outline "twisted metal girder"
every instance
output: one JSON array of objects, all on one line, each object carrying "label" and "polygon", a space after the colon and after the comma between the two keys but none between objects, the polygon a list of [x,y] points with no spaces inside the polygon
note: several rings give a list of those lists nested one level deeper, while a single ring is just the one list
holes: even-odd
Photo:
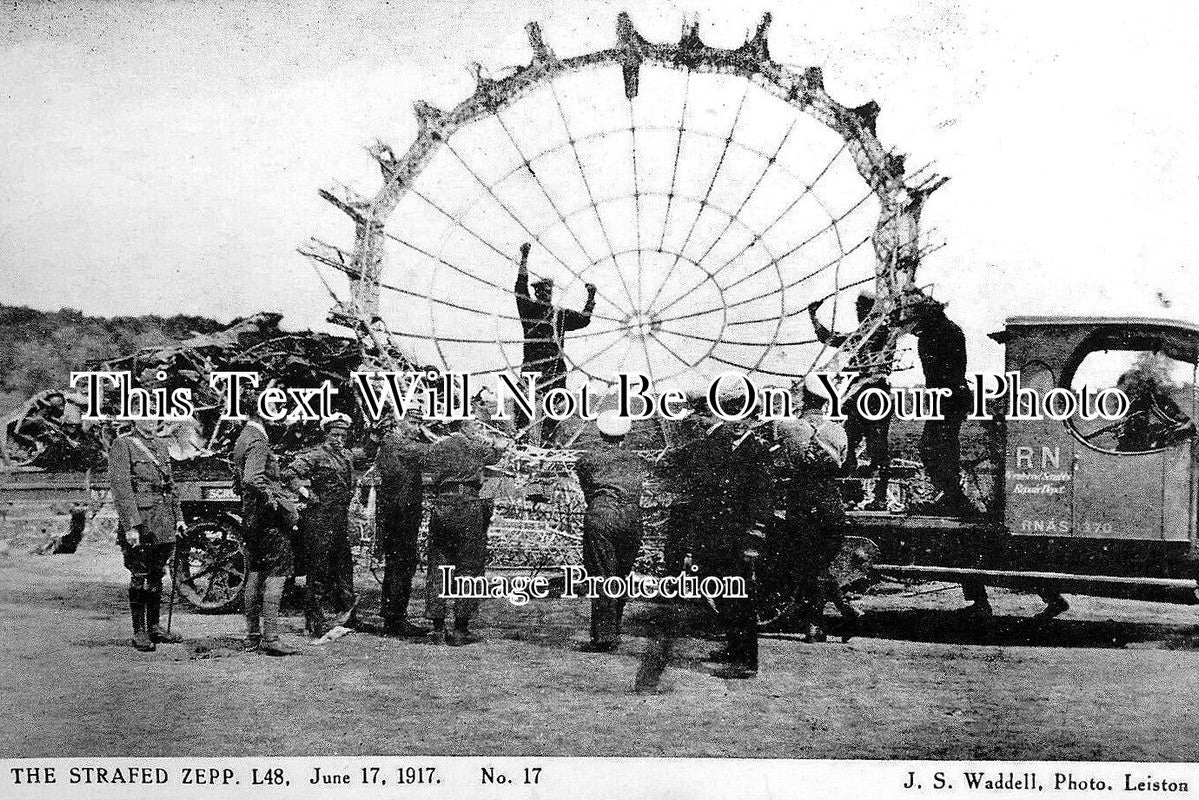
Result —
[{"label": "twisted metal girder", "polygon": [[379,163],[385,181],[374,197],[360,197],[343,186],[321,191],[320,195],[349,216],[356,226],[354,248],[347,252],[315,241],[300,252],[350,276],[351,300],[339,302],[331,318],[352,327],[369,342],[372,350],[386,354],[402,352],[377,319],[387,222],[422,171],[444,147],[456,156],[448,141],[454,133],[480,119],[495,115],[518,100],[561,76],[603,66],[620,66],[627,99],[636,98],[643,64],[692,73],[726,74],[741,77],[818,121],[841,136],[857,170],[880,204],[879,219],[870,240],[876,256],[875,287],[878,298],[874,310],[842,346],[823,361],[827,366],[847,363],[893,311],[903,290],[912,286],[919,261],[919,222],[924,200],[946,180],[932,175],[911,186],[905,179],[904,157],[887,151],[877,139],[875,125],[881,107],[872,101],[856,108],[843,107],[826,92],[820,67],[797,71],[771,60],[767,38],[771,15],[765,14],[751,37],[737,49],[709,47],[699,37],[697,23],[687,27],[677,44],[650,43],[637,32],[627,12],[617,16],[615,47],[561,59],[545,42],[537,22],[526,25],[533,61],[496,80],[476,66],[476,88],[472,95],[447,112],[422,101],[414,104],[419,133],[402,155],[380,142],[367,148]]}]

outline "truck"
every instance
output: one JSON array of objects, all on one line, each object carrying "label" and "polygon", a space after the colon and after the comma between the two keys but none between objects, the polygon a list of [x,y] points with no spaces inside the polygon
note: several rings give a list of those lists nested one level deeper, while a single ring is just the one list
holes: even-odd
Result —
[{"label": "truck", "polygon": [[1171,320],[1129,318],[1013,317],[992,338],[1005,346],[1005,370],[1042,396],[1056,387],[1079,393],[1114,385],[1127,391],[1131,402],[1122,419],[1088,419],[1083,406],[1066,419],[999,419],[997,426],[995,488],[986,513],[968,517],[903,516],[859,511],[850,514],[858,546],[869,553],[873,574],[913,579],[979,583],[1019,590],[1187,603],[1198,603],[1199,547],[1196,524],[1199,477],[1196,461],[1196,370],[1199,363],[1199,326]]}]

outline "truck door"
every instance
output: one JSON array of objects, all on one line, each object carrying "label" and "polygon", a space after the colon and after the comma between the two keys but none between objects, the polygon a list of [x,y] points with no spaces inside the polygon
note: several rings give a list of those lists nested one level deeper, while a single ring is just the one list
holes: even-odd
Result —
[{"label": "truck door", "polygon": [[1127,410],[1116,419],[1084,419],[1081,411],[1069,424],[1075,439],[1070,466],[1072,490],[1071,526],[1073,536],[1098,538],[1189,541],[1194,526],[1193,465],[1196,366],[1193,360],[1181,360],[1165,341],[1150,349],[1105,349],[1085,353],[1069,383],[1076,392],[1116,386],[1130,398]]}]

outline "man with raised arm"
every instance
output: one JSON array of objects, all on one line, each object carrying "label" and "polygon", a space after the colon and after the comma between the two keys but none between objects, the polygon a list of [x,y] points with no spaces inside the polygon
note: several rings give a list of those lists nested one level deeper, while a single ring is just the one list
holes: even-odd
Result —
[{"label": "man with raised arm", "polygon": [[[872,501],[866,506],[867,510],[886,511],[890,469],[889,432],[890,416],[877,420],[867,420],[861,415],[855,398],[865,389],[876,388],[889,393],[891,386],[886,374],[879,371],[880,364],[887,358],[889,327],[881,324],[848,361],[847,372],[860,372],[861,376],[853,387],[853,395],[846,407],[845,432],[849,443],[842,474],[847,477],[855,477],[859,469],[857,451],[860,444],[865,440],[865,452],[870,461],[870,468],[875,478]],[[822,324],[815,314],[824,300],[813,301],[808,307],[809,317],[819,343],[839,348],[850,338],[850,334],[837,334]],[[863,289],[856,300],[856,313],[859,325],[867,319],[876,302],[875,294]]]},{"label": "man with raised arm", "polygon": [[[532,246],[527,242],[521,245],[519,267],[514,289],[524,340],[522,372],[541,372],[537,382],[541,393],[565,386],[567,370],[563,348],[565,333],[588,327],[594,308],[597,288],[594,284],[586,283],[587,299],[581,312],[553,306],[553,280],[546,278],[533,282],[533,296],[529,294],[528,256]],[[531,437],[532,442],[551,441],[558,422],[547,417],[543,422],[540,437]],[[518,410],[517,427],[524,428],[530,422]]]}]

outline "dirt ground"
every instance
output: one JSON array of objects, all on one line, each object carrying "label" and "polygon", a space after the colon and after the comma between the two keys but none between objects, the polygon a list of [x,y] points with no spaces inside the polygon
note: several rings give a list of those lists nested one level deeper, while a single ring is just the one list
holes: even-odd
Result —
[{"label": "dirt ground", "polygon": [[[762,672],[756,681],[721,681],[702,659],[715,644],[696,635],[678,639],[656,693],[631,691],[645,653],[674,611],[663,605],[631,604],[625,643],[616,655],[587,655],[572,650],[587,632],[586,605],[573,599],[543,601],[519,608],[500,600],[487,603],[479,628],[488,641],[464,648],[434,647],[357,633],[283,660],[239,651],[241,617],[177,613],[174,626],[187,640],[146,655],[129,648],[123,571],[112,545],[86,541],[76,556],[0,555],[0,757],[156,755],[445,754],[546,755],[1175,760],[1199,760],[1195,721],[1199,716],[1199,655],[1190,644],[1199,616],[1194,608],[1074,597],[1069,613],[1043,626],[1027,620],[1041,605],[1036,597],[993,591],[997,617],[989,628],[965,623],[951,612],[962,604],[959,590],[942,585],[887,586],[857,601],[870,616],[861,637],[807,646],[784,634],[762,639]],[[359,582],[367,609],[377,607],[378,585],[368,573]],[[703,613],[687,615],[693,632]],[[294,636],[302,621],[286,619]]]}]

